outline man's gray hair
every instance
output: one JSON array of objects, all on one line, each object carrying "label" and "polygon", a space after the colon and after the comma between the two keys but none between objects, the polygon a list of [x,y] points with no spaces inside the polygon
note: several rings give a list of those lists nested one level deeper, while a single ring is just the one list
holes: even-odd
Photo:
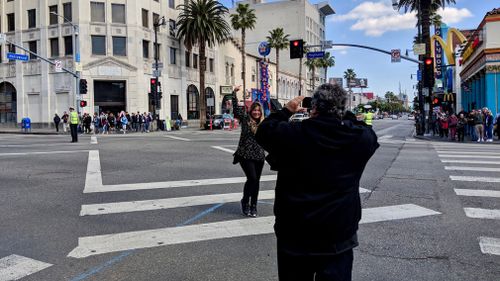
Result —
[{"label": "man's gray hair", "polygon": [[332,115],[338,117],[342,117],[344,113],[345,107],[347,100],[347,93],[342,87],[338,85],[334,85],[326,83],[318,87],[313,94],[312,99],[312,107],[316,108],[316,112],[320,115]]}]

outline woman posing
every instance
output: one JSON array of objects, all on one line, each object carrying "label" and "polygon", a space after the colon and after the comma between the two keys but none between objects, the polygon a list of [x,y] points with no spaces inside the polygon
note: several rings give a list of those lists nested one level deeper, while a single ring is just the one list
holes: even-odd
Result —
[{"label": "woman posing", "polygon": [[234,155],[234,159],[233,164],[240,164],[247,178],[247,180],[244,186],[243,195],[241,202],[242,211],[245,216],[257,217],[257,204],[259,189],[259,183],[265,160],[265,156],[263,148],[256,142],[255,135],[258,127],[264,117],[261,103],[255,102],[251,105],[249,113],[238,107],[238,102],[236,94],[240,89],[240,86],[234,89],[232,101],[233,105],[234,116],[240,120],[241,126],[241,133],[238,147]]}]

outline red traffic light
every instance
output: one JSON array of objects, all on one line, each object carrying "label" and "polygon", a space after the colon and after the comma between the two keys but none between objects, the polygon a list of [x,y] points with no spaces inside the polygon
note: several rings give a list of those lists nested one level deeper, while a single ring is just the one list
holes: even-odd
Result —
[{"label": "red traffic light", "polygon": [[156,79],[152,78],[151,80],[151,84],[156,84]]},{"label": "red traffic light", "polygon": [[82,101],[84,100],[80,101],[80,107],[86,107],[87,105],[87,101]]},{"label": "red traffic light", "polygon": [[293,41],[293,46],[297,47],[299,45],[299,41]]},{"label": "red traffic light", "polygon": [[427,58],[424,60],[424,64],[427,65],[431,65],[433,62],[433,58]]}]

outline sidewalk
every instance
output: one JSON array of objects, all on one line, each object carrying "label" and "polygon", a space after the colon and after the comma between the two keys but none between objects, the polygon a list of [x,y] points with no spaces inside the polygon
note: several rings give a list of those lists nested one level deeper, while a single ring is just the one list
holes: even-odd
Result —
[{"label": "sidewalk", "polygon": [[[427,135],[421,136],[417,135],[414,133],[413,137],[417,139],[421,139],[421,140],[438,142],[451,143],[479,143],[476,141],[472,141],[470,140],[470,136],[465,136],[464,141],[465,142],[452,141],[448,138],[442,138],[438,136],[434,136],[430,135],[431,136],[425,136]],[[500,145],[500,141],[494,137],[492,142],[481,142],[481,144],[493,144]]]}]

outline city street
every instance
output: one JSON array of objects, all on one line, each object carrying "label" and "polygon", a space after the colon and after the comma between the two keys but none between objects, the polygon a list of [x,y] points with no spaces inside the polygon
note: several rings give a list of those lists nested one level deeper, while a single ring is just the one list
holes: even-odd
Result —
[{"label": "city street", "polygon": [[[201,131],[190,129],[171,132],[158,132],[143,134],[80,136],[78,144],[70,143],[70,135],[0,135],[0,281],[13,280],[51,281],[62,280],[200,280],[262,281],[277,280],[276,252],[272,213],[276,174],[266,165],[262,176],[258,218],[242,217],[239,202],[245,178],[240,166],[232,164],[232,155],[238,143],[239,131]],[[435,142],[413,139],[413,121],[384,119],[373,121],[381,146],[367,166],[360,185],[363,214],[359,232],[360,246],[355,249],[353,280],[363,281],[415,280],[500,281],[500,145],[494,144]]]}]

